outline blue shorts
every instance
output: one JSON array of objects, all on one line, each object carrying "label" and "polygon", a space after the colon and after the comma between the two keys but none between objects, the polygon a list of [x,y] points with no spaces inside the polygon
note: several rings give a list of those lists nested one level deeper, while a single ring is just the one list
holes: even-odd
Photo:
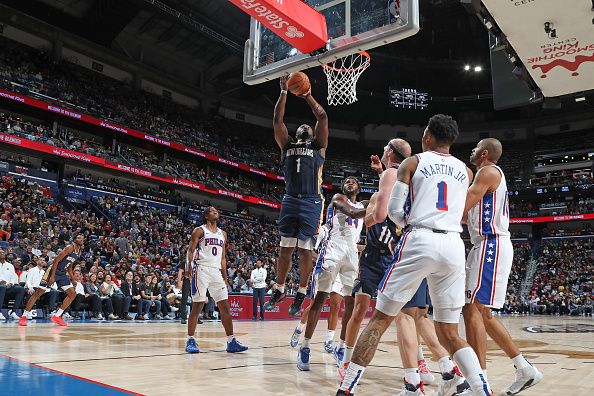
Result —
[{"label": "blue shorts", "polygon": [[424,278],[421,284],[415,293],[410,301],[406,304],[405,304],[403,308],[415,308],[415,307],[423,309],[431,306],[431,302],[427,282]]},{"label": "blue shorts", "polygon": [[375,296],[378,287],[385,274],[385,272],[390,265],[393,257],[391,253],[384,254],[374,249],[365,249],[361,255],[359,262],[359,275],[353,288],[353,297],[358,293],[368,294],[371,298]]},{"label": "blue shorts", "polygon": [[302,241],[308,241],[317,233],[321,222],[323,210],[323,200],[321,196],[303,197],[301,198],[285,195],[282,201],[279,219],[279,231],[282,237],[289,238],[296,238]]}]

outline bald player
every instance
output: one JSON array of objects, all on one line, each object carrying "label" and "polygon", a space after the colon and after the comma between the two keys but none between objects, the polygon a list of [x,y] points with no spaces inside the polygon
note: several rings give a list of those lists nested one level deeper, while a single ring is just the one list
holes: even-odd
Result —
[{"label": "bald player", "polygon": [[526,360],[503,325],[492,316],[491,308],[501,309],[505,300],[507,285],[513,261],[513,247],[510,239],[508,194],[505,177],[501,169],[496,165],[502,154],[502,145],[498,139],[489,138],[480,141],[472,151],[470,161],[478,169],[473,183],[468,190],[464,213],[468,215],[468,226],[473,246],[468,256],[466,264],[466,304],[463,311],[468,342],[475,350],[482,368],[486,372],[487,333],[513,361],[516,371],[515,381],[502,391],[501,395],[514,395],[540,382],[544,376]]}]

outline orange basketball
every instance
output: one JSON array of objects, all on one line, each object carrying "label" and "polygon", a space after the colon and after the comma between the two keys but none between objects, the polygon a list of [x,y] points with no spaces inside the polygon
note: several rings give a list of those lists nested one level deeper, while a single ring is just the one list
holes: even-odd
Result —
[{"label": "orange basketball", "polygon": [[296,72],[290,74],[287,84],[288,84],[288,90],[292,93],[296,95],[301,95],[307,92],[310,88],[310,82],[308,77],[305,73],[301,72]]}]

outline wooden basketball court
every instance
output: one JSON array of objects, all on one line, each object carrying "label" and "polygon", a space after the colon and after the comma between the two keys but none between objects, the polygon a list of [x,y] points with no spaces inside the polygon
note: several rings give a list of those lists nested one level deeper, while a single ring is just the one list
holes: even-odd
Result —
[{"label": "wooden basketball court", "polygon": [[[142,323],[72,323],[66,328],[59,328],[50,323],[31,323],[27,328],[20,328],[14,323],[0,324],[0,394],[93,395],[142,394],[146,395],[183,394],[204,394],[218,395],[238,393],[244,395],[334,395],[340,380],[331,354],[323,353],[322,342],[326,332],[326,322],[322,321],[312,344],[312,372],[299,372],[295,364],[296,352],[287,345],[296,321],[235,322],[236,335],[241,342],[251,348],[245,353],[234,355],[225,352],[226,338],[220,323],[207,323],[198,326],[198,340],[202,353],[195,355],[185,354],[185,327],[178,322]],[[594,384],[594,322],[590,318],[530,317],[503,318],[504,323],[527,356],[545,375],[543,382],[535,387],[524,391],[522,395],[591,394]],[[403,372],[395,341],[395,329],[390,329],[358,389],[358,395],[392,395],[397,393],[402,383]],[[488,375],[496,394],[514,378],[512,362],[490,343]],[[437,386],[426,387],[427,394],[431,394]],[[433,370],[438,368],[435,361],[429,364]]]}]

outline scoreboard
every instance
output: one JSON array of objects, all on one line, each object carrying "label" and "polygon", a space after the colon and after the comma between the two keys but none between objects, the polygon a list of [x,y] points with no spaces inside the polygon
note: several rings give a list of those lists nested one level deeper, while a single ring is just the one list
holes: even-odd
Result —
[{"label": "scoreboard", "polygon": [[398,89],[390,88],[389,91],[390,100],[390,104],[396,108],[403,109],[427,109],[429,102],[429,97],[428,93],[424,92],[420,92],[415,89]]}]

